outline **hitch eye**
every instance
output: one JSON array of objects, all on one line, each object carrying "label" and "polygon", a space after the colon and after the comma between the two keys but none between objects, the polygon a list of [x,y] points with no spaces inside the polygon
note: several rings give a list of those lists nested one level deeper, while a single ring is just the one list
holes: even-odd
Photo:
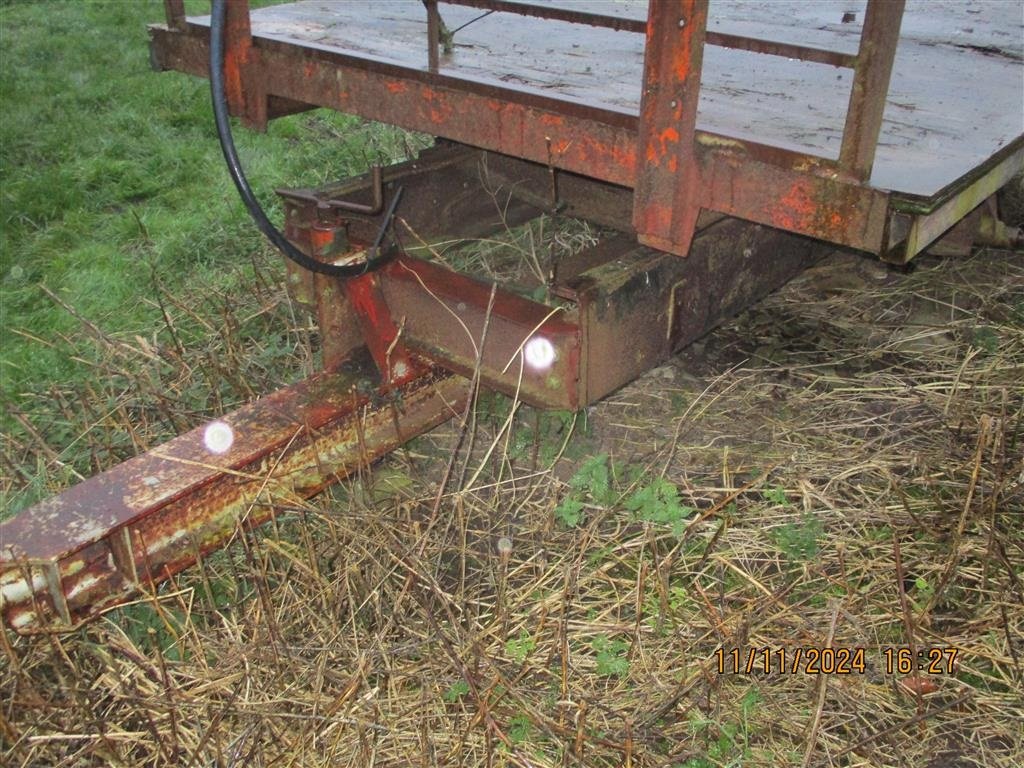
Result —
[{"label": "hitch eye", "polygon": [[556,355],[555,348],[549,340],[541,336],[535,336],[528,340],[524,347],[523,352],[526,364],[536,371],[545,371],[549,369],[555,361]]}]

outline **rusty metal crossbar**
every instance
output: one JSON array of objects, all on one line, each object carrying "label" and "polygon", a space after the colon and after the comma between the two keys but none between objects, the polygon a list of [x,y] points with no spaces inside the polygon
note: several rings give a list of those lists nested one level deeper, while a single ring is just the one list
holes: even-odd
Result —
[{"label": "rusty metal crossbar", "polygon": [[[723,47],[852,69],[856,72],[848,109],[840,160],[840,167],[863,181],[869,177],[878,138],[906,0],[869,0],[861,32],[858,53],[854,55],[821,48],[706,30],[708,0],[693,3],[651,2],[647,21],[551,5],[542,5],[514,0],[442,0],[444,4],[472,7],[486,10],[645,34],[652,40],[665,37],[665,32],[675,26],[684,29],[695,20],[704,25],[703,43]],[[439,41],[436,26],[428,33],[428,44],[435,51]],[[674,49],[687,47],[689,43],[684,38],[669,46]],[[699,94],[699,68],[696,82],[691,86]]]},{"label": "rusty metal crossbar", "polygon": [[11,627],[20,631],[51,627],[65,629],[136,593],[150,589],[238,535],[240,528],[260,525],[281,509],[292,508],[340,477],[353,473],[406,441],[444,421],[462,409],[469,388],[466,379],[425,367],[421,376],[392,391],[377,405],[359,383],[374,375],[372,366],[364,362],[287,387],[68,489],[0,525],[0,613]]},{"label": "rusty metal crossbar", "polygon": [[[646,34],[649,22],[640,19],[586,11],[563,6],[542,5],[514,0],[439,0],[444,4],[471,7],[487,10],[561,21],[620,31]],[[706,35],[706,44],[771,55],[853,69],[857,63],[857,56],[841,52],[809,46],[727,33],[709,31]]]}]

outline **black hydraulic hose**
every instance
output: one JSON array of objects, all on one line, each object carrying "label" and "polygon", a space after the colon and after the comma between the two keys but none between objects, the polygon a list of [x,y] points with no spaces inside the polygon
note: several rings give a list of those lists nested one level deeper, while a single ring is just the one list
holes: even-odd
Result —
[{"label": "black hydraulic hose", "polygon": [[[373,248],[365,263],[350,265],[333,265],[313,259],[294,246],[271,222],[255,196],[242,169],[232,135],[224,84],[224,32],[226,12],[226,0],[213,0],[210,33],[210,73],[212,104],[219,140],[228,169],[240,196],[253,220],[262,233],[288,258],[305,269],[322,274],[341,277],[351,277],[363,274],[383,260],[377,254],[379,249]],[[378,241],[391,218],[386,217]]]}]

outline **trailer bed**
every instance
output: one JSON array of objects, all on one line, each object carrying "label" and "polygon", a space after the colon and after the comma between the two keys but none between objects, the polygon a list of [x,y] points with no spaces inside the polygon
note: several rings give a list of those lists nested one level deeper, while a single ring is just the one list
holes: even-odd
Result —
[{"label": "trailer bed", "polygon": [[[912,197],[931,198],[977,168],[1024,133],[1024,6],[1017,2],[910,0],[906,9],[875,164],[869,182],[872,187]],[[641,34],[497,12],[481,18],[481,9],[441,4],[441,15],[449,30],[467,25],[455,34],[453,50],[440,58],[440,74],[513,88],[634,117],[639,113],[645,37]],[[838,156],[853,73],[849,69],[710,45],[705,52],[698,121],[700,130],[834,159]],[[288,44],[379,61],[414,70],[427,70],[426,13],[420,0],[390,0],[386,2],[304,0],[252,10],[252,35]],[[865,0],[821,3],[732,1],[711,3],[708,30],[856,54]],[[643,24],[648,10],[645,0],[591,0],[550,5],[590,11]],[[189,18],[190,22],[208,26],[208,17]],[[841,21],[847,11],[856,14],[852,22]]]}]

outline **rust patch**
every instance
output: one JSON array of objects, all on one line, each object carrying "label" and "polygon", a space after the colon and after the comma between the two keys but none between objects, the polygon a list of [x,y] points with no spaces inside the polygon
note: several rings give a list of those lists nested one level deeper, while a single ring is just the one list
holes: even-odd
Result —
[{"label": "rust patch", "polygon": [[802,182],[797,180],[779,200],[779,206],[772,209],[770,213],[774,226],[791,231],[806,231],[817,211],[817,206]]}]

